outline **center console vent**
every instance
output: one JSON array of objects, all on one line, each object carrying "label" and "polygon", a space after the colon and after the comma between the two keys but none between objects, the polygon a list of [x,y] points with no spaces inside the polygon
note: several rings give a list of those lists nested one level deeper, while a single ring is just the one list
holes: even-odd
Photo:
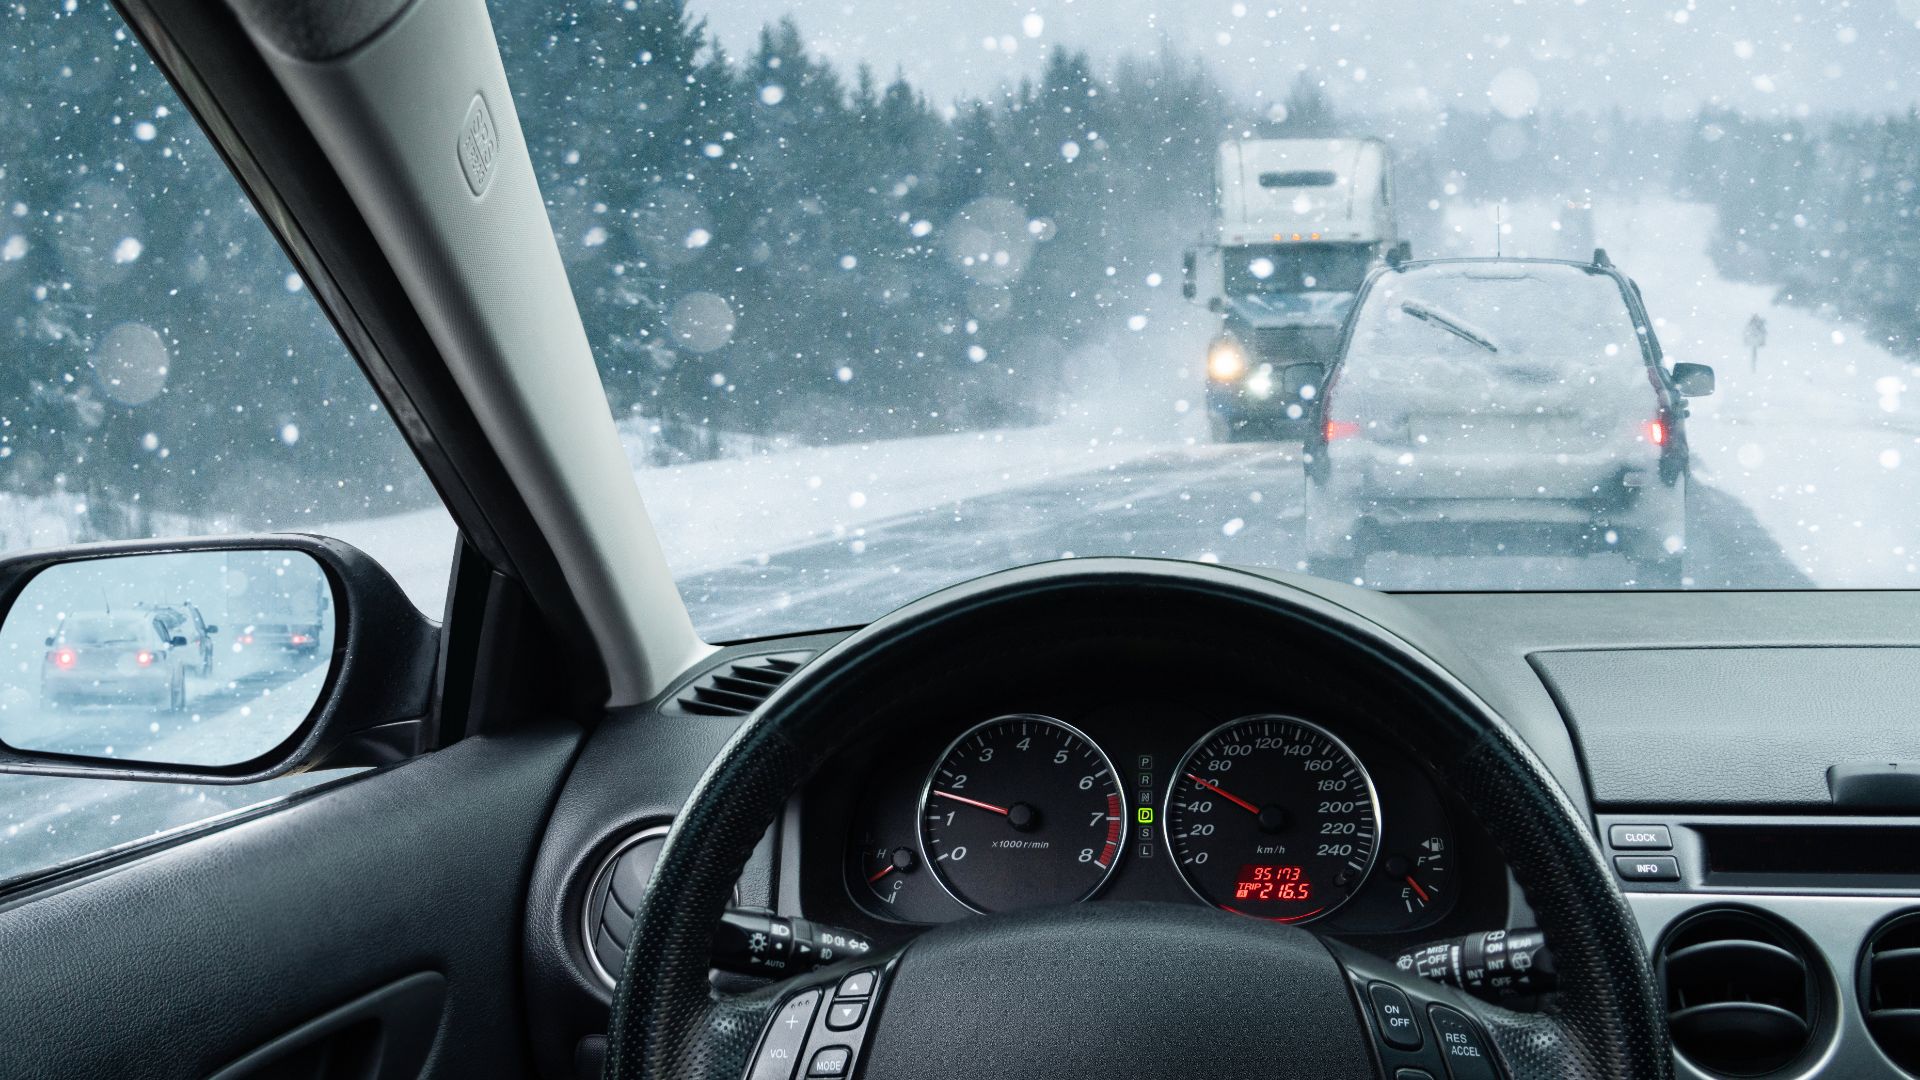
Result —
[{"label": "center console vent", "polygon": [[1813,1040],[1820,997],[1814,963],[1798,936],[1768,918],[1747,910],[1725,908],[1699,912],[1676,925],[1659,947],[1654,962],[1668,1012],[1673,1041],[1677,1050],[1698,1068],[1725,1077],[1758,1077],[1780,1072],[1800,1058]]},{"label": "center console vent", "polygon": [[1920,1073],[1920,912],[1893,919],[1874,934],[1867,944],[1858,972],[1858,990],[1870,1032],[1885,1055],[1909,1073]]},{"label": "center console vent", "polygon": [[679,692],[670,706],[671,710],[693,715],[738,717],[750,714],[814,654],[807,652],[788,652],[745,657],[722,664],[706,672]]}]

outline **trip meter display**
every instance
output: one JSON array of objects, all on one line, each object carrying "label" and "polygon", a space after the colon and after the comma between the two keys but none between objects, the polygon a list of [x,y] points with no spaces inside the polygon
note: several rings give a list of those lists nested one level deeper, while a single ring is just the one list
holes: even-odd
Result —
[{"label": "trip meter display", "polygon": [[1372,784],[1359,760],[1336,738],[1315,725],[1284,715],[1257,715],[1236,720],[1208,734],[1186,754],[1176,770],[1165,817],[1168,837],[1180,874],[1203,901],[1229,911],[1283,922],[1302,922],[1328,915],[1346,901],[1367,877],[1375,858],[1381,823]]}]

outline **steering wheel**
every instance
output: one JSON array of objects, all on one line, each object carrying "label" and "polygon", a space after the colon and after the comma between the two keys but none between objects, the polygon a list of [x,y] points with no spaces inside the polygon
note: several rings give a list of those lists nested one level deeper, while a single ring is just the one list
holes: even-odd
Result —
[{"label": "steering wheel", "polygon": [[[745,723],[705,773],[669,836],[636,919],[612,1013],[605,1075],[613,1080],[798,1080],[831,1076],[1052,1080],[1080,1076],[1210,1080],[1240,1076],[1662,1079],[1673,1075],[1666,1024],[1637,928],[1578,810],[1510,727],[1441,666],[1378,624],[1321,596],[1260,575],[1215,566],[1130,559],[1083,559],[1032,566],[988,576],[917,601],[855,633],[795,674]],[[1094,618],[1119,610],[1229,620],[1289,635],[1318,635],[1423,706],[1394,729],[1461,797],[1501,849],[1535,912],[1557,966],[1558,985],[1538,1011],[1520,1012],[1483,1002],[1311,931],[1186,905],[1105,902],[974,917],[929,930],[907,943],[740,994],[717,991],[708,976],[715,929],[750,852],[793,794],[837,750],[886,723],[888,701],[906,701],[915,676],[1022,629],[1039,632],[1067,611]]]}]

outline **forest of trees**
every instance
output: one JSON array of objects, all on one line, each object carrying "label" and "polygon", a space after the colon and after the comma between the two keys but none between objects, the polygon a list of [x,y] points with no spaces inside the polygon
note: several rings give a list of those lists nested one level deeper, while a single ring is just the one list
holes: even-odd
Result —
[{"label": "forest of trees", "polygon": [[1715,204],[1720,212],[1713,256],[1728,277],[1780,286],[1783,297],[1795,303],[1829,306],[1845,318],[1863,323],[1879,342],[1900,356],[1920,355],[1920,115],[1815,122],[1754,120],[1729,111],[1702,114],[1683,150],[1675,187],[1681,195]]},{"label": "forest of trees", "polygon": [[[1920,121],[1771,124],[1711,113],[1695,121],[1455,110],[1440,122],[1343,115],[1312,73],[1281,72],[1282,108],[1232,99],[1197,61],[1170,52],[1096,67],[1084,53],[1055,47],[1037,77],[976,100],[933,102],[897,75],[833,68],[810,53],[792,20],[769,25],[750,43],[717,42],[679,0],[495,4],[493,11],[524,132],[615,415],[646,420],[684,455],[711,453],[716,430],[824,442],[1044,421],[1063,392],[1063,342],[1116,333],[1154,287],[1174,289],[1180,253],[1210,214],[1214,146],[1223,136],[1380,133],[1395,146],[1404,229],[1436,229],[1448,200],[1681,191],[1722,208],[1720,258],[1728,270],[1868,321],[1903,350],[1917,339]],[[142,534],[147,511],[233,516],[236,527],[281,528],[422,506],[432,496],[374,396],[221,162],[109,7],[97,0],[76,7],[13,6],[0,16],[0,495],[67,493],[95,536]]]}]

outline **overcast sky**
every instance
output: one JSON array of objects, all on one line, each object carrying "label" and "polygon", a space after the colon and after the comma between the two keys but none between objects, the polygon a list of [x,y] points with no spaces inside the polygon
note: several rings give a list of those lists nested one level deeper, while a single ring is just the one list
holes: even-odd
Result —
[{"label": "overcast sky", "polygon": [[1280,96],[1303,65],[1325,74],[1339,101],[1351,107],[1436,105],[1454,101],[1519,110],[1536,101],[1545,107],[1611,107],[1689,115],[1705,101],[1719,101],[1753,111],[1905,108],[1920,98],[1920,0],[1662,0],[1652,4],[1607,0],[1297,0],[1283,5],[1257,0],[692,0],[734,56],[749,53],[762,23],[794,14],[813,50],[845,68],[866,60],[885,77],[901,69],[937,103],[989,91],[1037,70],[1049,46],[1084,48],[1101,58],[1154,51],[1163,42],[1214,63],[1222,80],[1244,95]]}]

